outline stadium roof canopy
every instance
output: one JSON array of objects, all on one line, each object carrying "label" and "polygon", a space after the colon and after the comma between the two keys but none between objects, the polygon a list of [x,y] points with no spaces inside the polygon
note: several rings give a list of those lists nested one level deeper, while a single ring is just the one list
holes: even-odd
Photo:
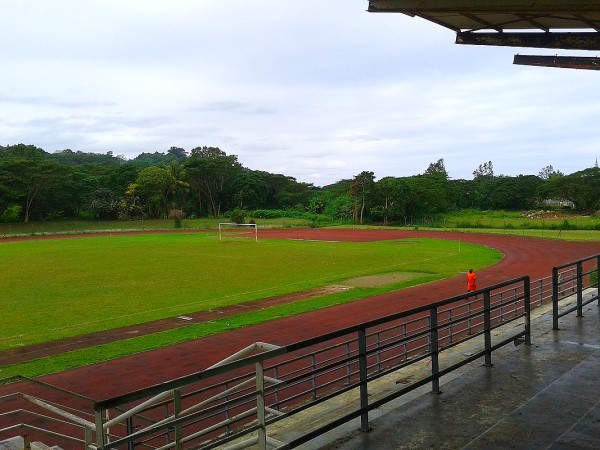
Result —
[{"label": "stadium roof canopy", "polygon": [[[369,0],[369,12],[403,13],[412,17],[419,17],[450,29],[456,32],[456,43],[463,44],[581,50],[600,50],[600,1],[580,0],[430,0]],[[570,58],[569,61],[577,60],[577,68],[598,69],[598,58]],[[572,67],[566,64],[562,67]]]}]

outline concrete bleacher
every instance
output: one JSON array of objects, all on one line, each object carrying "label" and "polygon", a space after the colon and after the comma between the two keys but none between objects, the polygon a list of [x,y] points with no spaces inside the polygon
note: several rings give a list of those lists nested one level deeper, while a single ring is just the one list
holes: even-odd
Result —
[{"label": "concrete bleacher", "polygon": [[[370,415],[371,432],[364,433],[358,430],[358,422],[350,423],[312,441],[301,448],[312,450],[334,450],[447,449],[600,449],[600,308],[596,301],[584,307],[582,318],[573,313],[560,319],[560,330],[553,332],[551,304],[534,309],[532,316],[532,345],[506,346],[494,352],[492,367],[485,367],[482,360],[471,363],[452,375],[441,379],[441,394],[432,394],[429,386],[387,404]],[[284,433],[277,437],[286,441]]]}]

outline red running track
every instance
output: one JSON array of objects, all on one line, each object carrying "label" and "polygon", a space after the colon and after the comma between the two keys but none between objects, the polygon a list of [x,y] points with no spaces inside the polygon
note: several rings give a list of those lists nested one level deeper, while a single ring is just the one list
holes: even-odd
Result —
[{"label": "red running track", "polygon": [[[453,278],[410,288],[402,291],[402,295],[391,293],[257,325],[164,348],[43,377],[43,381],[97,400],[102,400],[200,371],[255,342],[261,341],[279,345],[285,345],[323,334],[332,330],[352,325],[464,293],[466,284],[464,275]],[[552,267],[600,253],[600,242],[570,242],[511,236],[440,232],[381,230],[293,229],[260,231],[263,238],[282,238],[328,240],[365,241],[423,237],[448,239],[485,245],[501,251],[505,257],[500,263],[477,273],[479,288],[528,274],[532,280],[550,276]],[[11,387],[6,386],[0,390],[0,395]]]}]

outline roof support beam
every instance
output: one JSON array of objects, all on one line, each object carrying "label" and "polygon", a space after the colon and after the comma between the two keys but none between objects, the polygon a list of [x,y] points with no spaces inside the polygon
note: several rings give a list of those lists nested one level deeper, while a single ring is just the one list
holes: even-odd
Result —
[{"label": "roof support beam", "polygon": [[600,50],[600,33],[596,32],[575,32],[577,33],[563,32],[544,33],[538,32],[511,32],[495,33],[479,32],[475,33],[467,32],[458,32],[456,36],[456,44],[525,47],[560,49],[587,50]]},{"label": "roof support beam", "polygon": [[521,0],[496,0],[492,1],[470,0],[369,0],[368,12],[399,12],[416,14],[438,12],[481,13],[498,13],[527,14],[546,13],[550,11],[554,13],[569,12],[579,12],[598,11],[598,1],[590,0],[564,1],[548,0],[525,1]]},{"label": "roof support beam", "polygon": [[549,67],[564,68],[595,70],[600,70],[600,58],[594,57],[577,57],[555,56],[517,55],[514,56],[513,64],[520,65],[525,65]]}]

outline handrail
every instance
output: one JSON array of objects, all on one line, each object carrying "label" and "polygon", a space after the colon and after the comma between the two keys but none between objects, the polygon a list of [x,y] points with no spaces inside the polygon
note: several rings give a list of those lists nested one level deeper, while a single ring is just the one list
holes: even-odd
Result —
[{"label": "handrail", "polygon": [[[212,430],[228,427],[248,415],[239,413],[223,420],[211,420],[224,411],[255,411],[259,418],[258,427],[250,426],[260,434],[261,449],[270,438],[265,433],[266,425],[286,418],[309,405],[321,403],[315,392],[308,403],[297,404],[308,392],[302,393],[302,384],[310,383],[327,397],[332,398],[352,389],[359,389],[361,406],[352,416],[361,418],[361,429],[368,427],[368,412],[374,408],[367,397],[367,384],[382,376],[426,358],[431,359],[431,374],[414,386],[432,383],[433,392],[439,391],[439,378],[447,373],[484,355],[486,364],[491,366],[491,351],[520,338],[530,343],[530,279],[525,276],[493,285],[486,288],[334,331],[282,347],[274,347],[260,343],[264,352],[250,355],[241,360],[227,359],[203,371],[145,389],[95,403],[97,430],[121,422],[116,418],[104,423],[104,412],[112,408],[138,401],[151,396],[154,403],[157,391],[177,393],[173,413],[146,428],[109,441],[108,437],[97,436],[97,447],[103,449],[117,448],[123,444],[134,445],[134,440],[143,437],[149,440],[158,428],[162,433],[175,432],[177,443],[189,442],[194,437],[205,436]],[[226,374],[232,374],[238,381],[237,387],[256,382],[256,390],[247,387],[241,391],[227,386],[226,381],[205,389],[210,398],[197,400],[190,406],[184,408],[180,403],[183,398],[181,391],[184,387],[212,379],[221,379]],[[442,350],[472,339],[483,340],[483,349],[474,356],[463,358],[449,367],[441,367],[439,358]],[[523,331],[507,331],[509,336],[493,343],[491,331],[520,318],[525,318]],[[325,363],[312,364],[302,369],[303,361],[320,352],[323,356]],[[385,361],[390,367],[384,370],[373,365],[373,358],[380,359],[387,351],[391,354]],[[147,400],[134,407],[136,412],[143,411],[150,415],[150,404]],[[341,352],[340,339],[358,350],[347,353]],[[268,419],[261,425],[261,416],[268,411],[277,411],[279,416]],[[250,372],[240,377],[239,370],[256,366],[257,373]],[[402,333],[393,337],[394,323],[404,326]],[[263,369],[264,362],[276,359],[282,361]],[[288,404],[289,411],[284,412],[277,409],[282,401]],[[272,407],[261,400],[283,396],[275,401]],[[209,395],[220,384],[225,390],[219,394]],[[337,385],[347,377],[352,380],[343,387]],[[196,423],[184,437],[182,429]],[[278,382],[277,386],[265,386],[266,380]],[[228,442],[234,436],[229,433],[220,443]],[[265,375],[264,370],[275,371],[275,377]],[[249,402],[254,397],[258,402],[258,409]],[[201,417],[208,428],[197,426]],[[390,333],[390,339],[382,341],[379,337]],[[204,407],[217,399],[223,399],[212,406]],[[178,447],[172,443],[160,448]],[[296,351],[305,356],[294,356]],[[331,397],[325,391],[332,390]],[[290,357],[280,360],[285,355]]]},{"label": "handrail", "polygon": [[[238,361],[235,355],[202,371],[126,394],[94,403],[95,423],[77,417],[40,399],[18,393],[34,403],[68,419],[65,423],[86,428],[86,448],[112,449],[124,445],[134,445],[133,439],[144,437],[144,441],[135,440],[136,445],[159,448],[177,448],[182,443],[209,436],[212,431],[226,428],[225,436],[220,442],[230,442],[250,431],[263,433],[262,442],[276,442],[266,435],[266,427],[311,407],[355,390],[359,391],[360,407],[286,444],[290,449],[353,418],[361,418],[361,429],[368,427],[368,412],[410,391],[430,383],[434,392],[439,391],[439,378],[481,357],[485,357],[485,365],[491,365],[491,353],[503,345],[520,340],[530,344],[530,307],[551,298],[554,306],[560,298],[560,285],[573,286],[577,291],[579,313],[581,305],[600,298],[597,294],[591,300],[581,301],[584,284],[592,270],[584,267],[595,259],[597,268],[600,273],[600,254],[573,262],[554,267],[552,276],[531,282],[526,276],[496,284],[474,292],[460,295],[407,311],[400,312],[280,347],[258,342],[253,349],[238,352],[244,358]],[[424,360],[431,373],[391,393],[366,397],[366,387],[375,380],[415,365]],[[447,359],[442,367],[440,357],[453,347],[468,341],[483,342],[483,349],[454,360]],[[15,376],[0,380],[0,385],[26,380],[88,401],[92,399],[38,380]],[[525,318],[523,331],[508,331],[491,335],[491,330],[521,318]],[[264,425],[240,422],[261,412],[273,415],[265,418]],[[255,406],[258,398],[269,399],[260,409]],[[154,445],[158,435],[168,442],[164,445]],[[165,408],[166,414],[162,418],[157,416],[157,407]],[[122,412],[110,420],[108,410]],[[239,431],[229,429],[237,423],[245,427]],[[98,430],[95,444],[91,440],[92,430]],[[254,365],[262,374],[246,371]],[[220,382],[225,373],[234,376]],[[85,442],[78,438],[65,436],[76,442]],[[213,444],[208,443],[200,448],[214,448]],[[215,385],[206,384],[211,380],[220,380]],[[108,428],[118,426],[110,436]],[[200,423],[206,423],[209,427],[201,430]],[[266,361],[276,361],[270,365],[262,367]],[[184,435],[184,427],[192,427]],[[558,276],[565,273],[559,283]],[[262,350],[258,355],[253,350]]]},{"label": "handrail", "polygon": [[[564,316],[572,312],[577,311],[577,317],[583,317],[583,306],[597,300],[600,307],[600,254],[596,254],[568,263],[553,267],[552,274],[553,330],[559,330],[559,318]],[[569,284],[576,295],[576,299],[575,306],[568,307],[560,311],[559,304],[562,299],[566,297],[565,293]],[[596,288],[596,295],[592,294],[589,299],[584,300],[583,295],[584,288]],[[594,273],[596,277],[596,285],[591,284],[591,277]],[[584,273],[584,266],[587,262],[588,270]],[[565,273],[571,273],[570,277],[565,277]],[[589,267],[594,261],[596,266]]]},{"label": "handrail", "polygon": [[54,406],[49,403],[32,396],[23,393],[23,398],[36,405],[67,419],[72,422],[80,425],[84,427],[89,428],[95,431],[95,424],[65,411],[60,408]]}]

